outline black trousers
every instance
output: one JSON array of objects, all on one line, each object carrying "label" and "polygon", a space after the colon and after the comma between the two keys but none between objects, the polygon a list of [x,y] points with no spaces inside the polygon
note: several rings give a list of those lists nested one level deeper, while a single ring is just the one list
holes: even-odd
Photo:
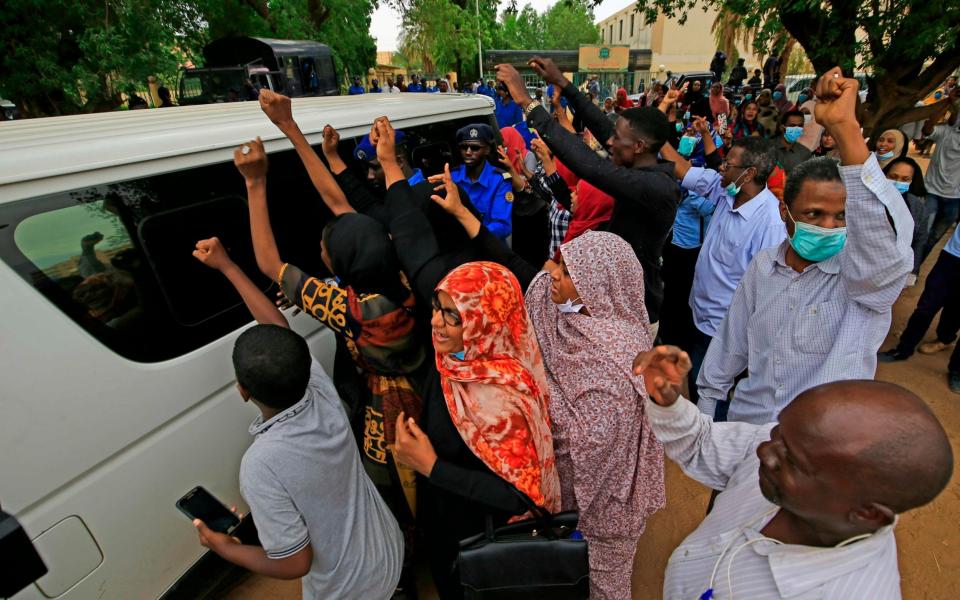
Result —
[{"label": "black trousers", "polygon": [[663,248],[663,266],[661,270],[664,286],[664,298],[660,318],[659,336],[662,343],[677,346],[689,352],[696,339],[697,331],[693,323],[692,311],[689,304],[689,300],[696,262],[701,248],[686,249],[678,247],[669,242]]},{"label": "black trousers", "polygon": [[548,258],[550,235],[549,209],[545,205],[542,209],[531,215],[512,215],[512,248],[515,253],[530,264],[538,268],[542,266]]},{"label": "black trousers", "polygon": [[[923,292],[896,349],[896,353],[903,357],[912,355],[916,347],[922,340],[938,312],[942,311],[936,332],[938,341],[947,344],[952,343],[960,330],[960,258],[943,250],[927,278]],[[960,372],[960,344],[952,352],[948,367],[949,372]]]}]

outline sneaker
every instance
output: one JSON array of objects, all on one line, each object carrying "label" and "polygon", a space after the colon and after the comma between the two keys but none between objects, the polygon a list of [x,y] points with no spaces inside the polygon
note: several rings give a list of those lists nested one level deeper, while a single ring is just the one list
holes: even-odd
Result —
[{"label": "sneaker", "polygon": [[940,352],[948,348],[951,344],[946,344],[937,340],[938,341],[929,342],[921,344],[918,348],[918,351],[923,354],[935,354]]},{"label": "sneaker", "polygon": [[896,352],[896,350],[889,350],[891,351],[882,352],[878,353],[877,357],[879,363],[890,363],[898,361],[906,360],[909,356],[903,356]]},{"label": "sneaker", "polygon": [[915,286],[917,281],[917,275],[913,273],[909,273],[907,277],[906,282],[904,287],[908,287],[907,288]]},{"label": "sneaker", "polygon": [[960,372],[949,372],[948,375],[948,384],[951,391],[956,394],[960,394]]}]

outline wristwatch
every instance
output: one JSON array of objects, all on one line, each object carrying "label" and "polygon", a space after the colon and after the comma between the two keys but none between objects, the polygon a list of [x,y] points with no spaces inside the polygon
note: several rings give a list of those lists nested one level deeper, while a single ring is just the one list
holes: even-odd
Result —
[{"label": "wristwatch", "polygon": [[537,107],[542,106],[542,105],[538,100],[533,100],[523,109],[524,117],[528,118],[531,111]]}]

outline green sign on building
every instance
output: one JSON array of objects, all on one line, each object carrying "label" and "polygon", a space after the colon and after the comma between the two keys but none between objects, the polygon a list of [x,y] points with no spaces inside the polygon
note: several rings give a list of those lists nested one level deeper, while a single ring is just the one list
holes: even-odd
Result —
[{"label": "green sign on building", "polygon": [[610,54],[610,49],[606,47],[603,47],[599,49],[599,56],[600,58],[605,59],[609,58]]}]

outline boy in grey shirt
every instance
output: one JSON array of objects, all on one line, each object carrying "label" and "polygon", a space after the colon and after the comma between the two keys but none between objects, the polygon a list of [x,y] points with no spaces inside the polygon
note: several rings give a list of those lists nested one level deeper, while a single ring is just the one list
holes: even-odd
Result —
[{"label": "boy in grey shirt", "polygon": [[198,241],[195,258],[222,272],[234,285],[259,323],[241,334],[234,345],[233,360],[241,397],[254,403],[261,412],[249,429],[256,438],[243,457],[240,469],[240,489],[251,509],[263,547],[244,545],[236,538],[209,530],[200,520],[194,521],[202,544],[227,560],[258,573],[284,579],[302,578],[303,599],[386,599],[392,595],[399,581],[403,559],[403,540],[399,526],[364,471],[344,408],[330,379],[312,356],[304,339],[289,329],[283,315],[228,257],[218,239]]}]

